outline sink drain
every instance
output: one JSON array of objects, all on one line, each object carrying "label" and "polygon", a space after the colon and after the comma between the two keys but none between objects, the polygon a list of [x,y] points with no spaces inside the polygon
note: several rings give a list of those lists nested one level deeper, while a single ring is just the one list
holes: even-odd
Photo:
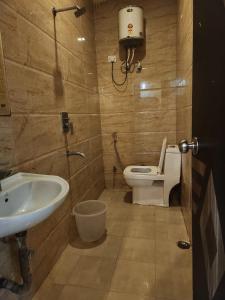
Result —
[{"label": "sink drain", "polygon": [[190,242],[184,241],[178,241],[177,244],[178,247],[185,250],[185,249],[189,249],[191,246]]}]

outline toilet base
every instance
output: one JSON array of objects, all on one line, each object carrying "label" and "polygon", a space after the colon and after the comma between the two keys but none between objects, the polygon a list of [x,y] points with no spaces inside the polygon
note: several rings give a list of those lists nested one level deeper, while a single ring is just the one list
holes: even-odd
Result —
[{"label": "toilet base", "polygon": [[157,184],[155,186],[154,184],[151,186],[133,186],[132,190],[133,194],[132,198],[134,204],[147,205],[153,205],[160,206],[164,206],[163,191],[163,181],[161,182],[157,182]]}]

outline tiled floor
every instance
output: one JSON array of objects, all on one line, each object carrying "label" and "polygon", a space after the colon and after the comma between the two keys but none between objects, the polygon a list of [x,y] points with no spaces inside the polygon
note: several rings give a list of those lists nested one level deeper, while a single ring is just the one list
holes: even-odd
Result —
[{"label": "tiled floor", "polygon": [[187,239],[186,231],[180,209],[173,207],[168,208],[137,206],[124,201],[125,191],[119,191],[105,190],[99,199],[106,202],[108,208],[107,227],[107,236],[102,242],[92,247],[87,247],[77,239],[73,244],[68,246],[42,286],[32,300],[153,300],[192,300],[191,259],[191,250],[180,250],[176,245],[176,241],[180,239]]}]

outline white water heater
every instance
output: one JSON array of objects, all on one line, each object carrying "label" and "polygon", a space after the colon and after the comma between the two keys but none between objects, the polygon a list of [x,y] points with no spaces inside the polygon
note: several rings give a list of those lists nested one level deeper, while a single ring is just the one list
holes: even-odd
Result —
[{"label": "white water heater", "polygon": [[138,6],[133,6],[131,5],[126,7],[119,10],[119,39],[120,43],[121,43],[127,47],[135,47],[142,44],[142,43],[144,39],[144,25],[143,12],[143,8]]}]

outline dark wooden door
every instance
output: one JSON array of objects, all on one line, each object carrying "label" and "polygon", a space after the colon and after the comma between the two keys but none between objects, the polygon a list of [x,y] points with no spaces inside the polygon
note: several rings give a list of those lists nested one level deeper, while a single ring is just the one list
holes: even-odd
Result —
[{"label": "dark wooden door", "polygon": [[197,137],[199,142],[199,151],[197,155],[193,156],[192,171],[192,186],[193,194],[192,200],[193,206],[192,210],[193,222],[193,282],[194,300],[225,300],[225,0],[194,0],[193,68],[193,137]]}]

